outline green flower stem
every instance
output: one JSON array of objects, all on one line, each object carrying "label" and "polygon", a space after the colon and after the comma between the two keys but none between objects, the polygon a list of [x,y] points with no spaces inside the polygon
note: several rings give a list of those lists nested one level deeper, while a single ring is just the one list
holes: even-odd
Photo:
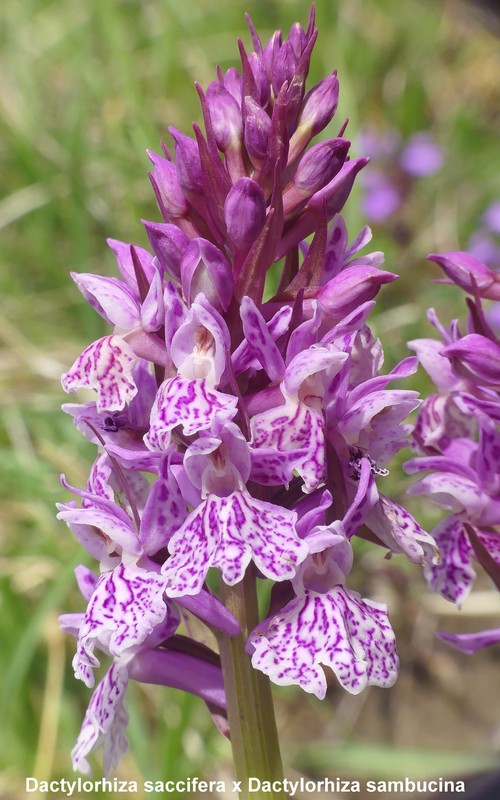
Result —
[{"label": "green flower stem", "polygon": [[[258,622],[258,611],[256,587],[256,580],[250,567],[241,583],[231,587],[222,583],[223,602],[240,623],[241,631],[238,636],[230,637],[220,634],[219,645],[226,695],[236,781],[241,781],[241,798],[248,798],[248,778],[257,778],[262,781],[283,782],[283,772],[270,683],[268,677],[252,667],[250,658],[244,649],[248,635]],[[289,797],[283,790],[269,792],[251,792],[253,800],[282,800]]]}]

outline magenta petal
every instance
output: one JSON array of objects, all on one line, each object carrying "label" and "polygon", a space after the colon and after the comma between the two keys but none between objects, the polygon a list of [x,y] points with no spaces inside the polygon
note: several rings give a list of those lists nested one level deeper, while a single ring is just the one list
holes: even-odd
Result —
[{"label": "magenta petal", "polygon": [[338,373],[348,358],[348,354],[331,345],[320,345],[316,346],[312,346],[308,349],[297,354],[291,361],[286,370],[284,381],[284,387],[287,393],[291,395],[298,394],[301,386],[307,379],[321,372],[326,371],[329,379]]},{"label": "magenta petal", "polygon": [[220,382],[226,367],[227,352],[230,348],[230,336],[225,322],[215,309],[207,302],[203,295],[198,295],[192,304],[187,315],[179,325],[172,338],[170,355],[181,376],[188,379],[197,379],[206,378],[210,385],[215,387]]},{"label": "magenta petal", "polygon": [[133,656],[128,666],[130,678],[145,683],[169,686],[194,694],[222,709],[226,709],[226,703],[221,670],[218,666],[191,655],[167,649],[157,650],[144,650]]},{"label": "magenta petal", "polygon": [[111,278],[85,273],[78,273],[70,272],[71,276],[87,301],[107,322],[124,330],[132,329],[138,324],[139,316],[139,304],[138,299],[127,285],[115,278]]},{"label": "magenta petal", "polygon": [[95,507],[77,508],[69,504],[57,504],[58,511],[57,518],[66,522],[77,538],[89,553],[99,560],[103,560],[109,553],[122,551],[130,555],[139,556],[142,552],[139,540],[130,519],[125,521],[126,515],[120,516],[107,509]]},{"label": "magenta petal", "polygon": [[165,311],[163,299],[163,292],[162,279],[160,273],[156,269],[148,292],[141,308],[141,322],[143,329],[147,332],[154,332],[159,330],[164,323],[165,315]]},{"label": "magenta petal", "polygon": [[[274,446],[251,449],[251,478],[258,483],[270,486],[288,485],[293,478],[295,470],[307,471],[306,465],[311,452],[309,446],[298,447],[289,451],[278,451]],[[310,485],[315,481],[311,474]]]},{"label": "magenta petal", "polygon": [[203,589],[195,596],[187,595],[176,599],[176,603],[181,607],[189,611],[213,628],[214,628],[229,636],[237,635],[240,631],[240,624],[233,615],[223,604],[218,598],[211,594],[208,590]]},{"label": "magenta petal", "polygon": [[489,497],[472,480],[449,472],[440,472],[429,474],[418,481],[408,489],[408,493],[414,495],[428,495],[437,503],[446,509],[456,513],[461,513],[468,519],[478,519],[487,506]]},{"label": "magenta petal", "polygon": [[81,564],[75,568],[75,574],[79,590],[86,601],[89,602],[98,581],[98,576],[93,573],[89,568]]},{"label": "magenta petal", "polygon": [[428,259],[436,262],[443,270],[448,277],[448,282],[454,282],[464,290],[473,294],[477,289],[482,297],[496,300],[500,299],[500,286],[498,273],[492,270],[470,253],[457,251],[439,254],[429,254]]},{"label": "magenta petal", "polygon": [[141,247],[124,243],[120,241],[108,238],[107,243],[114,253],[116,257],[119,270],[126,283],[134,292],[138,292],[137,280],[132,255],[132,247],[134,248],[135,254],[148,281],[151,282],[154,274],[153,257],[148,251]]},{"label": "magenta petal", "polygon": [[251,349],[272,382],[277,383],[281,381],[285,372],[285,365],[282,357],[262,315],[251,298],[246,296],[241,300],[241,316],[245,337]]},{"label": "magenta petal", "polygon": [[115,768],[128,747],[125,732],[128,720],[128,715],[124,707],[124,698],[128,683],[128,677],[126,668],[118,663],[114,663],[97,687],[92,696],[77,740],[71,754],[74,770],[90,775],[91,769],[86,757],[97,748],[100,744],[104,744],[104,769],[106,777]]},{"label": "magenta petal", "polygon": [[96,407],[99,413],[118,411],[123,409],[135,396],[138,390],[133,378],[133,368],[137,359],[133,350],[120,336],[112,335],[104,337],[93,343],[84,350],[67,373],[62,376],[62,385],[64,390],[69,393],[73,393],[82,388],[93,388],[97,393]]},{"label": "magenta petal", "polygon": [[481,631],[476,633],[460,634],[454,634],[446,632],[438,632],[437,636],[443,641],[461,651],[467,654],[473,654],[478,650],[491,645],[500,643],[500,628]]},{"label": "magenta petal", "polygon": [[360,594],[346,590],[343,586],[336,586],[324,594],[309,591],[291,601],[281,612],[266,620],[250,634],[249,645],[253,647],[252,664],[270,677],[273,682],[279,685],[297,684],[321,699],[325,696],[327,685],[322,665],[330,667],[344,688],[356,695],[369,685],[391,687],[396,680],[399,666],[394,633],[387,618],[386,606],[360,598]]},{"label": "magenta petal", "polygon": [[416,352],[420,363],[431,378],[434,384],[440,389],[444,391],[455,388],[462,382],[453,372],[449,360],[442,355],[443,345],[442,341],[431,339],[417,339],[408,342],[408,347]]},{"label": "magenta petal", "polygon": [[219,248],[207,240],[198,237],[189,243],[180,267],[183,290],[189,304],[200,293],[204,294],[209,302],[216,308],[227,310],[231,301],[234,282],[231,266]]},{"label": "magenta petal", "polygon": [[392,552],[399,553],[404,553],[411,562],[419,564],[425,564],[429,566],[439,563],[439,556],[438,547],[434,537],[425,531],[408,511],[391,499],[381,495],[380,501],[368,517],[367,525]]},{"label": "magenta petal", "polygon": [[178,529],[188,514],[187,507],[171,469],[169,456],[164,455],[159,466],[159,476],[152,486],[141,519],[139,538],[145,553],[149,555],[153,555],[166,546],[174,531]]},{"label": "magenta petal", "polygon": [[477,382],[482,382],[500,389],[500,345],[481,334],[471,333],[446,346],[442,351],[442,355],[449,358],[454,371],[459,375]]}]

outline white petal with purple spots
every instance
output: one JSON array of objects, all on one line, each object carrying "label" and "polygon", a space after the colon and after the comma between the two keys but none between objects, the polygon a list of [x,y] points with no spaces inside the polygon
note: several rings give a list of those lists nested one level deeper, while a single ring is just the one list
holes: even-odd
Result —
[{"label": "white petal with purple spots", "polygon": [[432,532],[440,552],[440,562],[435,565],[427,565],[424,569],[424,574],[430,589],[435,592],[440,594],[446,599],[460,606],[468,595],[475,577],[475,573],[471,564],[472,548],[462,523],[452,516],[442,521]]},{"label": "white petal with purple spots", "polygon": [[[287,472],[291,469],[296,469],[305,481],[305,490],[310,493],[324,480],[325,467],[324,421],[322,412],[308,406],[304,403],[290,401],[285,405],[260,413],[251,419],[252,443],[252,475],[255,479],[269,484],[282,482],[284,476],[288,481]],[[279,455],[284,453],[288,456],[286,464]],[[263,450],[259,465],[259,452]],[[290,457],[294,452],[296,457]]]},{"label": "white petal with purple spots", "polygon": [[253,631],[249,638],[249,645],[254,648],[252,659],[253,666],[268,675],[275,684],[282,685],[297,684],[321,699],[325,696],[327,686],[323,666],[331,667],[343,687],[353,694],[357,694],[370,684],[389,688],[396,680],[399,666],[394,633],[387,617],[386,606],[373,601],[361,599],[360,595],[341,586],[336,586],[323,594],[310,591],[288,603],[282,611],[266,620]]},{"label": "white petal with purple spots", "polygon": [[138,390],[133,378],[133,368],[137,358],[131,347],[119,335],[112,335],[103,337],[90,345],[82,352],[68,372],[62,376],[62,386],[66,392],[73,393],[82,388],[91,388],[97,392],[96,408],[99,413],[118,411],[123,409],[135,396]]},{"label": "white petal with purple spots", "polygon": [[114,663],[97,687],[92,696],[77,740],[71,754],[74,770],[87,775],[91,775],[91,769],[86,757],[97,748],[100,744],[104,744],[104,767],[106,776],[115,768],[128,747],[125,731],[128,720],[128,715],[124,707],[124,698],[128,683],[128,677],[126,668],[118,663]]},{"label": "white petal with purple spots", "polygon": [[196,509],[189,516],[170,541],[169,548],[172,555],[162,569],[167,580],[167,595],[173,597],[199,593],[209,568],[216,567],[221,571],[224,581],[230,585],[239,583],[251,559],[266,577],[279,581],[294,578],[298,564],[306,558],[308,551],[307,545],[298,538],[295,528],[296,513],[256,499],[242,491],[237,491],[226,497],[211,495]]},{"label": "white petal with purple spots", "polygon": [[167,606],[163,597],[165,581],[161,575],[137,567],[121,564],[113,570],[102,575],[90,600],[79,634],[77,650],[73,663],[76,677],[82,680],[89,686],[93,685],[92,669],[99,663],[94,654],[94,648],[96,644],[103,646],[114,656],[120,656],[131,648],[141,644],[157,625],[162,623],[167,613]]},{"label": "white petal with purple spots", "polygon": [[188,380],[178,376],[164,382],[158,391],[157,397],[151,415],[151,427],[144,440],[150,449],[163,451],[167,449],[170,443],[170,432],[180,424],[185,435],[190,435],[209,428],[216,417],[222,420],[229,420],[235,416],[237,409],[237,398],[220,392],[210,387],[204,379],[196,380]]},{"label": "white petal with purple spots", "polygon": [[370,514],[367,521],[368,526],[391,551],[397,553],[404,553],[412,563],[432,565],[439,562],[439,553],[437,544],[433,536],[425,531],[408,511],[394,501],[384,495],[380,495],[380,500]]}]

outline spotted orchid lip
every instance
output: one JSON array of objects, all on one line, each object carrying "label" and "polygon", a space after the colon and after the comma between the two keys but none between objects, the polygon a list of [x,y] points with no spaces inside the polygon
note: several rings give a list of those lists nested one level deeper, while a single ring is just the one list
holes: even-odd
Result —
[{"label": "spotted orchid lip", "polygon": [[325,697],[327,685],[323,665],[331,668],[344,688],[352,694],[357,694],[369,685],[391,687],[397,679],[399,664],[394,633],[387,618],[386,606],[360,598],[359,594],[338,585],[321,594],[310,590],[289,602],[281,611],[261,623],[250,635],[248,646],[252,653],[252,664],[269,676],[278,685],[296,684],[321,699]]}]

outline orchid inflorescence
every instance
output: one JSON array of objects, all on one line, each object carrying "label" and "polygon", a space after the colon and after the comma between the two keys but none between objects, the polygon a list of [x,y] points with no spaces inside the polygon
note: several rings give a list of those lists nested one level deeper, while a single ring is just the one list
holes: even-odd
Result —
[{"label": "orchid inflorescence", "polygon": [[[476,575],[474,565],[481,565],[500,591],[500,538],[498,532],[500,521],[500,434],[498,430],[500,419],[500,340],[490,325],[483,300],[497,302],[500,298],[500,275],[467,252],[452,252],[428,256],[444,270],[445,277],[440,281],[457,285],[471,296],[467,298],[468,314],[466,333],[461,332],[459,320],[453,320],[449,328],[442,326],[433,308],[428,311],[428,318],[441,335],[441,340],[418,339],[408,343],[437,387],[437,392],[426,398],[421,407],[413,435],[414,445],[420,454],[405,465],[407,471],[412,474],[429,471],[408,490],[415,495],[426,495],[450,512],[432,532],[440,551],[440,562],[423,568],[430,588],[460,607],[469,593]],[[443,640],[468,653],[500,641],[500,628],[471,634],[439,633]]]},{"label": "orchid inflorescence", "polygon": [[[383,350],[366,323],[380,287],[398,277],[382,269],[382,253],[358,254],[372,236],[365,226],[350,245],[341,212],[365,158],[349,159],[344,123],[336,137],[310,144],[335,116],[339,85],[335,71],[306,93],[306,80],[317,33],[312,9],[307,30],[294,23],[286,40],[278,30],[264,47],[248,17],[254,51],[240,45],[241,71],[230,68],[199,93],[206,132],[194,125],[194,139],[171,127],[175,155],[151,153],[151,181],[163,222],[144,222],[151,250],[109,239],[122,279],[86,274],[71,275],[85,298],[114,330],[87,347],[62,379],[66,392],[93,388],[96,402],[64,405],[80,431],[99,448],[84,491],[62,483],[82,500],[59,504],[59,516],[99,565],[99,575],[80,565],[75,574],[87,606],[85,613],[63,615],[62,627],[77,636],[74,675],[92,688],[99,651],[111,657],[111,666],[95,690],[72,755],[74,768],[89,773],[88,754],[102,743],[106,774],[126,750],[124,697],[129,679],[177,687],[202,697],[220,728],[227,733],[226,690],[218,652],[187,633],[193,615],[221,638],[237,636],[241,627],[215,586],[232,587],[256,578],[274,582],[268,612],[249,633],[245,646],[252,665],[277,684],[296,684],[322,699],[328,687],[323,667],[331,668],[342,686],[355,695],[369,685],[391,687],[399,673],[396,644],[385,606],[347,587],[353,562],[352,538],[360,537],[424,566],[432,584],[457,599],[472,572],[466,558],[459,581],[451,543],[440,564],[435,538],[423,530],[410,513],[380,490],[390,461],[407,443],[412,427],[405,419],[420,404],[416,390],[390,388],[391,382],[413,375],[419,359],[409,355],[387,374],[382,374]],[[499,361],[481,360],[482,346],[496,350],[477,302],[472,313],[474,332],[460,339],[456,329],[444,333],[447,346],[413,343],[424,366],[439,358],[439,387],[447,392],[422,408],[416,435],[426,458],[411,462],[411,469],[442,467],[450,486],[469,487],[477,509],[478,538],[487,546],[491,538],[482,528],[491,524],[498,505],[496,479],[488,478],[487,458],[498,457],[493,372]],[[465,541],[466,530],[453,519],[434,533],[438,539]],[[465,449],[460,468],[450,468],[455,436]],[[482,434],[474,452],[469,438],[470,418],[475,415]],[[443,490],[425,479],[413,491]],[[481,339],[467,360],[462,345]]]}]

